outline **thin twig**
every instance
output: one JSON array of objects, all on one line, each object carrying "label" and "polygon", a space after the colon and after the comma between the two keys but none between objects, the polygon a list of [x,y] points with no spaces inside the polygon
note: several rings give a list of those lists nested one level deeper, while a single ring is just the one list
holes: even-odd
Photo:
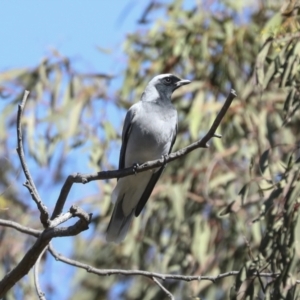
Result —
[{"label": "thin twig", "polygon": [[24,94],[22,102],[18,105],[17,124],[17,141],[18,147],[16,148],[21,164],[24,174],[27,180],[25,184],[24,185],[29,191],[33,200],[35,201],[40,212],[40,217],[41,221],[45,228],[48,226],[49,215],[46,207],[42,202],[34,183],[29,170],[26,163],[25,158],[23,146],[22,130],[21,123],[22,116],[23,112],[29,93],[29,91],[25,91]]},{"label": "thin twig", "polygon": [[[59,253],[53,248],[50,243],[48,250],[55,259],[59,261],[63,262],[72,266],[84,269],[88,272],[100,276],[116,275],[135,276],[137,275],[146,277],[151,279],[156,278],[163,280],[180,280],[189,282],[192,281],[200,281],[204,280],[213,282],[214,284],[218,280],[226,277],[238,275],[240,271],[231,271],[214,276],[195,276],[185,275],[169,274],[165,274],[140,270],[133,270],[111,269],[98,269],[87,264],[82,263],[78,261],[65,257]],[[262,277],[268,277],[275,278],[280,275],[277,273],[258,273]],[[258,275],[255,272],[254,275]]]},{"label": "thin twig", "polygon": [[172,295],[170,291],[165,288],[155,277],[152,277],[152,280],[164,291],[171,300],[175,300],[174,296]]},{"label": "thin twig", "polygon": [[91,181],[125,177],[136,173],[143,172],[155,168],[162,166],[165,164],[175,160],[186,155],[192,151],[196,149],[203,148],[209,148],[208,144],[209,140],[215,137],[219,138],[222,136],[216,133],[216,131],[237,93],[232,89],[225,102],[213,123],[210,128],[208,132],[202,139],[195,142],[188,146],[168,155],[167,155],[160,159],[149,161],[134,167],[136,168],[131,167],[120,170],[106,171],[99,172],[95,174],[82,174],[78,173],[69,175],[64,184],[62,188],[54,210],[51,219],[56,217],[61,214],[66,200],[73,183],[81,183],[85,184]]},{"label": "thin twig", "polygon": [[[67,213],[60,216],[52,221],[51,225],[48,229],[43,231],[30,228],[22,225],[16,222],[0,219],[0,225],[7,227],[13,228],[19,231],[33,236],[38,237],[43,233],[45,236],[53,238],[56,237],[72,236],[77,234],[82,231],[88,229],[88,226],[91,221],[92,215],[87,213],[79,207],[72,205],[70,209]],[[60,224],[74,217],[78,217],[79,219],[74,225],[67,227],[53,228]]]},{"label": "thin twig", "polygon": [[46,293],[42,292],[39,282],[39,267],[40,261],[43,255],[47,249],[48,248],[48,244],[41,253],[38,258],[35,264],[34,269],[34,281],[36,289],[37,294],[40,300],[46,300],[45,294]]},{"label": "thin twig", "polygon": [[70,190],[73,184],[73,182],[75,182],[71,174],[70,176],[68,176],[62,188],[51,217],[51,220],[58,217],[62,212],[64,205]]},{"label": "thin twig", "polygon": [[2,219],[0,219],[0,226],[3,226],[13,228],[23,233],[24,233],[37,237],[43,232],[40,230],[38,230],[27,227],[15,222]]}]

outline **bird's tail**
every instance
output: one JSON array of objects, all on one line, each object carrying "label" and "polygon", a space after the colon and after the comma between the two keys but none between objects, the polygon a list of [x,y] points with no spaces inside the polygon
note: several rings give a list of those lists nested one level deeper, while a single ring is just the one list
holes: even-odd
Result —
[{"label": "bird's tail", "polygon": [[134,214],[134,210],[127,216],[126,217],[123,211],[122,205],[125,194],[124,193],[121,200],[116,201],[112,216],[107,229],[107,233],[106,238],[107,242],[113,242],[118,243],[122,241],[125,237],[127,233],[132,220]]}]

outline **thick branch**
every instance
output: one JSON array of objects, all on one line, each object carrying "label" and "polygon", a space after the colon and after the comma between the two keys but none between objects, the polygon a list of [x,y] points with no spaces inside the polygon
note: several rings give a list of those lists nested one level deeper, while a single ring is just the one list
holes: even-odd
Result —
[{"label": "thick branch", "polygon": [[86,213],[81,209],[75,206],[70,207],[70,212],[73,217],[77,217],[80,219],[73,225],[68,227],[54,228],[50,228],[46,229],[42,232],[26,227],[14,222],[2,220],[0,220],[0,225],[2,225],[14,228],[22,232],[33,235],[38,237],[35,243],[27,252],[23,258],[14,269],[7,274],[0,282],[0,299],[5,295],[10,288],[24,276],[25,276],[34,265],[45,248],[49,243],[51,239],[57,237],[72,236],[76,235],[83,231],[88,229],[88,226],[91,220],[91,215]]},{"label": "thick branch", "polygon": [[3,298],[10,288],[24,276],[26,275],[33,266],[41,253],[48,244],[50,242],[51,238],[44,238],[43,233],[37,240],[33,246],[29,249],[23,258],[14,269],[7,274],[6,275],[0,282],[0,299]]},{"label": "thick branch", "polygon": [[66,200],[73,183],[87,183],[91,181],[124,177],[156,168],[186,155],[194,150],[201,148],[208,148],[208,141],[214,137],[220,138],[222,136],[216,133],[216,131],[237,93],[232,89],[226,100],[224,104],[206,135],[202,139],[197,141],[186,147],[168,155],[167,155],[160,159],[146,162],[138,166],[126,168],[121,170],[105,171],[99,172],[95,174],[80,174],[80,173],[69,175],[64,184],[58,199],[53,213],[51,219],[61,214]]},{"label": "thick branch", "polygon": [[49,216],[46,206],[43,204],[41,200],[30,173],[25,160],[23,145],[22,133],[21,122],[23,110],[25,106],[29,92],[30,91],[25,91],[23,99],[20,105],[18,105],[17,124],[17,137],[18,147],[16,148],[22,167],[25,176],[27,180],[25,184],[24,185],[29,191],[33,200],[35,201],[40,212],[40,219],[45,228],[47,227]]}]

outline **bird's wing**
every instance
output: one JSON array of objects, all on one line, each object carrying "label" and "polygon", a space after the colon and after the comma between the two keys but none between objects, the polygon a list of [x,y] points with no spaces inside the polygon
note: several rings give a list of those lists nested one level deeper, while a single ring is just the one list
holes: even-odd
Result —
[{"label": "bird's wing", "polygon": [[[138,217],[148,200],[153,190],[153,189],[161,175],[165,167],[165,165],[163,165],[160,169],[151,176],[150,180],[143,193],[136,207],[135,212],[135,216]],[[173,146],[176,140],[178,126],[176,122],[176,125],[173,136],[171,144],[169,151],[169,155],[171,153],[172,149]]]},{"label": "bird's wing", "polygon": [[[130,213],[128,215],[124,214],[123,205],[125,194],[117,192],[114,200],[115,204],[112,216],[110,221],[108,225],[106,239],[109,242],[114,242],[119,243],[124,239],[132,220],[134,210]],[[122,134],[122,144],[120,152],[119,163],[119,169],[125,168],[125,158],[127,145],[130,134],[132,129],[133,123],[133,119],[136,113],[137,109],[134,105],[128,111],[125,118]],[[119,185],[121,181],[119,181],[113,193],[113,195]]]},{"label": "bird's wing", "polygon": [[135,106],[132,106],[128,111],[125,118],[122,134],[122,144],[120,152],[119,163],[119,170],[124,169],[125,167],[125,159],[127,143],[129,138],[132,127],[132,120],[136,112]]}]

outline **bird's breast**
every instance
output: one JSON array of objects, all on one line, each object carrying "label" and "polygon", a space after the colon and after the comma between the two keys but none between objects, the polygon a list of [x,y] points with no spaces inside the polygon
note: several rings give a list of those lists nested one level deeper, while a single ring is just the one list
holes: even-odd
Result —
[{"label": "bird's breast", "polygon": [[133,122],[129,138],[127,143],[125,161],[125,166],[130,166],[136,163],[142,163],[147,161],[156,159],[161,158],[162,155],[168,154],[171,146],[172,141],[175,131],[177,120],[177,116],[176,112],[172,115],[167,118],[164,114],[154,113],[152,116],[150,112],[146,118],[137,119],[135,122]]}]

